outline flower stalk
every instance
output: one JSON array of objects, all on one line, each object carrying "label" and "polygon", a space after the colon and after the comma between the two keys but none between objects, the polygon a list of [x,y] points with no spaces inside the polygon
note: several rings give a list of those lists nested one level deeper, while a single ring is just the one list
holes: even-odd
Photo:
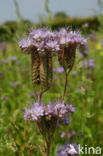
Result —
[{"label": "flower stalk", "polygon": [[65,81],[64,92],[63,91],[62,102],[63,102],[65,97],[67,88],[68,82],[68,74],[66,72]]}]

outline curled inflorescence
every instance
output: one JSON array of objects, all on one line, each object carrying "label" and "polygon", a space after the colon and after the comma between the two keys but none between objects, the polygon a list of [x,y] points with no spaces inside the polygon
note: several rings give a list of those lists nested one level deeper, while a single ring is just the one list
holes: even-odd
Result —
[{"label": "curled inflorescence", "polygon": [[68,113],[73,113],[75,110],[75,108],[70,105],[66,104],[66,106],[64,103],[50,104],[46,106],[42,105],[37,104],[39,103],[34,103],[34,105],[32,105],[30,109],[25,109],[24,118],[26,120],[38,120],[42,118],[43,117],[44,117],[48,120],[49,120],[53,117],[55,117],[59,119],[64,119],[65,115]]},{"label": "curled inflorescence", "polygon": [[45,28],[40,28],[42,29],[35,29],[31,31],[28,35],[27,39],[21,39],[19,43],[19,47],[23,50],[21,51],[27,52],[29,53],[33,48],[38,51],[38,52],[43,54],[44,53],[46,52],[44,51],[58,52],[60,50],[61,46],[66,46],[68,47],[70,45],[74,45],[78,46],[81,45],[85,45],[87,44],[87,40],[81,36],[81,34],[79,32],[73,31],[68,32],[67,29],[61,29],[57,32],[53,32]]},{"label": "curled inflorescence", "polygon": [[67,29],[61,28],[63,29],[59,29],[61,30],[57,32],[57,35],[59,40],[59,44],[62,46],[67,46],[68,48],[69,45],[73,45],[73,44],[77,46],[84,45],[88,44],[87,43],[87,40],[83,37],[81,35],[79,32],[80,31],[72,31],[68,32]]},{"label": "curled inflorescence", "polygon": [[35,29],[30,32],[26,40],[24,39],[22,39],[19,43],[19,45],[22,50],[22,51],[26,52],[30,52],[33,49],[37,50],[38,52],[42,54],[46,52],[44,51],[50,51],[55,52],[59,50],[59,46],[58,42],[56,38],[56,34],[53,32],[49,31],[49,30],[44,28],[44,29],[42,28],[40,29]]}]

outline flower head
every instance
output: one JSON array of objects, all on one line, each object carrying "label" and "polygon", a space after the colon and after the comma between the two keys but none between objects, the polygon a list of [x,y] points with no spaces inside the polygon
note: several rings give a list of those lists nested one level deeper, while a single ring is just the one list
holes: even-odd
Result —
[{"label": "flower head", "polygon": [[82,45],[86,45],[87,44],[87,40],[83,37],[81,35],[77,30],[77,32],[75,31],[69,31],[68,33],[67,29],[61,29],[57,34],[57,35],[59,39],[59,44],[62,46],[76,45],[77,46]]},{"label": "flower head", "polygon": [[[58,51],[59,49],[59,45],[57,41],[56,40],[56,34],[53,32],[52,32],[45,28],[40,28],[42,29],[35,29],[30,32],[27,38],[27,40],[22,39],[19,43],[19,47],[24,51],[26,52],[31,51],[32,51],[32,49],[33,49],[37,50],[40,53],[45,53],[45,51],[54,52]],[[31,49],[29,48],[33,48]]]},{"label": "flower head", "polygon": [[70,156],[68,155],[73,156],[78,154],[78,152],[77,148],[75,144],[67,144],[63,146],[60,146],[59,148],[56,156]]},{"label": "flower head", "polygon": [[34,105],[32,105],[30,109],[25,109],[24,115],[24,119],[37,120],[38,120],[43,117],[44,117],[48,120],[49,119],[53,116],[58,118],[59,119],[63,119],[67,116],[64,116],[68,113],[73,113],[75,110],[75,108],[70,105],[66,104],[66,106],[64,103],[50,104],[46,106],[40,105],[38,103],[34,103]]}]

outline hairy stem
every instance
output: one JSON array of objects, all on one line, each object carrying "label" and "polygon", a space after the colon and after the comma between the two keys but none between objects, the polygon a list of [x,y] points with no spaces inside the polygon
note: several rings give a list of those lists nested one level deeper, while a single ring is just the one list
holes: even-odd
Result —
[{"label": "hairy stem", "polygon": [[66,92],[68,81],[68,74],[66,72],[65,83],[64,90],[62,98],[62,103],[64,100],[64,99]]},{"label": "hairy stem", "polygon": [[47,156],[51,155],[50,154],[50,141],[48,141],[47,144]]},{"label": "hairy stem", "polygon": [[40,92],[39,96],[38,97],[38,103],[41,105],[43,92]]}]

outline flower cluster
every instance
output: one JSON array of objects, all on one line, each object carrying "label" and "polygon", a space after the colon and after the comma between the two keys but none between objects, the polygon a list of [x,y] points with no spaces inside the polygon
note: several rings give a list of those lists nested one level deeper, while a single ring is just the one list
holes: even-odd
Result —
[{"label": "flower cluster", "polygon": [[30,32],[26,40],[25,39],[21,39],[19,43],[19,47],[23,50],[22,51],[26,52],[30,52],[32,48],[33,49],[36,50],[40,53],[44,53],[45,51],[54,52],[58,52],[60,50],[61,46],[67,46],[75,44],[76,46],[81,45],[85,45],[87,44],[87,40],[81,36],[82,35],[78,32],[72,31],[68,32],[67,29],[60,29],[60,31],[56,32],[52,32],[45,28],[40,28],[42,29],[35,29]]},{"label": "flower cluster", "polygon": [[77,148],[75,144],[67,144],[63,146],[60,146],[59,148],[56,156],[70,156],[68,155],[73,156],[78,154],[78,152]]},{"label": "flower cluster", "polygon": [[19,43],[20,48],[25,52],[30,52],[32,48],[33,49],[36,50],[40,53],[42,53],[46,51],[50,51],[55,52],[59,50],[59,45],[56,39],[56,34],[54,32],[48,31],[50,30],[43,28],[45,29],[41,28],[43,29],[35,29],[29,33],[28,37],[25,41],[25,39],[22,39]]},{"label": "flower cluster", "polygon": [[68,47],[70,45],[76,45],[77,46],[82,45],[82,46],[87,44],[87,40],[83,37],[81,35],[78,31],[76,32],[77,31],[72,31],[68,32],[67,29],[62,28],[58,33],[57,31],[57,35],[59,39],[59,44],[62,46],[67,46]]},{"label": "flower cluster", "polygon": [[24,118],[26,120],[38,120],[42,118],[43,117],[44,117],[48,120],[50,120],[53,116],[59,119],[64,119],[66,114],[69,113],[73,113],[75,110],[75,108],[70,105],[66,104],[66,105],[63,103],[57,103],[56,105],[54,104],[50,104],[46,106],[38,104],[39,103],[34,103],[34,105],[32,105],[30,109],[25,109]]}]

